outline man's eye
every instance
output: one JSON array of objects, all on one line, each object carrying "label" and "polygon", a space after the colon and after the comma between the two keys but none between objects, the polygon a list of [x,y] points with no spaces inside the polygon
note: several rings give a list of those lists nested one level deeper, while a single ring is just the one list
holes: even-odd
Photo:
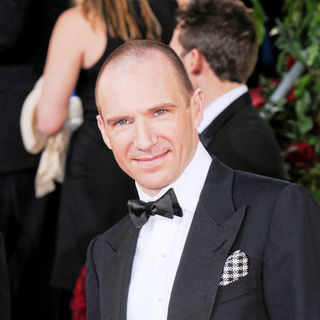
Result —
[{"label": "man's eye", "polygon": [[160,109],[156,111],[155,114],[157,116],[158,116],[162,115],[166,113],[166,110],[164,109]]},{"label": "man's eye", "polygon": [[116,125],[121,126],[123,126],[129,124],[129,120],[127,119],[122,119],[118,121],[117,120]]}]

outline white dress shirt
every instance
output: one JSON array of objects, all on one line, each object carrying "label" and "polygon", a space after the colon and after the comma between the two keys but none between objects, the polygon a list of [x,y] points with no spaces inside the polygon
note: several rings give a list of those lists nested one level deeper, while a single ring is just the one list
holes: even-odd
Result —
[{"label": "white dress shirt", "polygon": [[217,116],[225,110],[228,106],[242,95],[247,92],[248,92],[248,87],[245,85],[241,85],[237,87],[236,87],[213,101],[204,109],[204,114],[203,119],[199,127],[198,128],[198,132],[199,134],[203,132],[212,122]]},{"label": "white dress shirt", "polygon": [[145,194],[141,189],[137,183],[136,184],[140,199],[146,202],[155,200],[161,197],[168,189],[173,188],[183,212],[183,217],[175,216],[171,219],[157,215],[151,216],[146,224],[141,228],[138,239],[136,251],[133,264],[129,289],[127,307],[127,320],[163,320],[167,319],[168,307],[171,293],[175,277],[186,239],[194,214],[212,159],[200,142],[199,143],[194,157],[182,174],[175,182],[165,188],[156,196],[152,198]]}]

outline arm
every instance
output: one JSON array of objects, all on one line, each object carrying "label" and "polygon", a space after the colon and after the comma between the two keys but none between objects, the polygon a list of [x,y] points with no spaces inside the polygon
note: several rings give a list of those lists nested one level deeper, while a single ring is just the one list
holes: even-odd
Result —
[{"label": "arm", "polygon": [[293,185],[288,185],[279,196],[274,208],[270,224],[268,239],[265,250],[265,256],[263,270],[263,276],[265,301],[269,315],[271,320],[290,319],[294,320],[303,319],[320,319],[320,208],[318,204],[308,191],[301,186]]},{"label": "arm", "polygon": [[57,21],[51,36],[46,63],[44,71],[44,83],[42,92],[39,103],[37,107],[37,125],[39,132],[46,136],[51,136],[61,129],[67,117],[68,109],[69,99],[75,87],[82,64],[84,49],[84,42],[82,36],[83,32],[83,28],[87,27],[87,23],[83,21],[84,19],[79,8],[72,8],[61,14]]}]

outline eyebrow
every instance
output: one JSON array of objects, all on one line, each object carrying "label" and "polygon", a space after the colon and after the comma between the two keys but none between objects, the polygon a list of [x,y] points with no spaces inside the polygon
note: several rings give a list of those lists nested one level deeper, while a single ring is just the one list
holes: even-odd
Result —
[{"label": "eyebrow", "polygon": [[163,103],[156,105],[152,107],[147,110],[147,113],[155,111],[161,109],[168,108],[172,109],[178,107],[175,104],[171,103],[167,102],[169,103]]},{"label": "eyebrow", "polygon": [[[147,109],[145,113],[152,113],[160,109],[165,109],[165,108],[169,109],[173,109],[177,107],[174,103],[166,102],[168,103],[161,103],[151,107],[148,109]],[[128,115],[121,115],[117,116],[109,118],[106,119],[106,123],[109,125],[111,125],[117,122],[122,119],[131,119],[132,117]]]}]

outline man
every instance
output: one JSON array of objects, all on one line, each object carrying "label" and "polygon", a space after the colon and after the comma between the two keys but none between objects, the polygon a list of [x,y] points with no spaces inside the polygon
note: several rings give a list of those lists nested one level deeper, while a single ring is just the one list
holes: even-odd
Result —
[{"label": "man", "polygon": [[256,63],[258,52],[257,34],[251,14],[240,0],[221,0],[217,1],[209,0],[195,0],[190,2],[190,6],[184,6],[177,15],[179,23],[173,35],[170,45],[182,59],[193,86],[202,88],[204,95],[204,119],[198,130],[200,134],[200,138],[206,149],[232,168],[278,178],[284,178],[283,166],[279,147],[269,126],[259,115],[256,109],[252,106],[251,97],[245,84],[252,73]]},{"label": "man", "polygon": [[151,320],[160,319],[178,320],[227,319],[320,319],[320,270],[320,208],[311,195],[304,188],[287,182],[233,170],[210,156],[199,141],[197,129],[202,119],[202,93],[200,89],[194,91],[181,62],[171,49],[165,45],[154,41],[142,40],[126,43],[113,52],[102,68],[96,86],[96,100],[100,114],[97,118],[102,137],[122,169],[135,180],[140,200],[128,201],[129,215],[113,227],[92,241],[88,249],[86,283],[88,320],[105,319]]}]

